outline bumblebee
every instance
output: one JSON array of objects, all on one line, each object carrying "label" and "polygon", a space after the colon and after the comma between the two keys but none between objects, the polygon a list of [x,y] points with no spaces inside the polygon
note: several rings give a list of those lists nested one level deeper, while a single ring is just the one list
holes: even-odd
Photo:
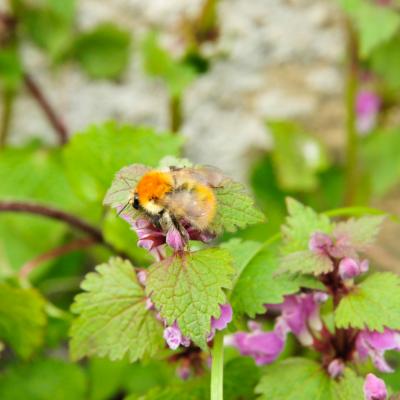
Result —
[{"label": "bumblebee", "polygon": [[166,170],[150,170],[141,177],[136,186],[132,191],[129,198],[129,203],[132,207],[145,213],[154,225],[166,232],[173,226],[182,231],[181,227],[183,223],[187,224],[201,231],[207,231],[215,216],[217,205],[215,194],[213,189],[222,186],[223,176],[217,169],[209,167],[190,168],[186,167],[182,168],[171,167]]}]

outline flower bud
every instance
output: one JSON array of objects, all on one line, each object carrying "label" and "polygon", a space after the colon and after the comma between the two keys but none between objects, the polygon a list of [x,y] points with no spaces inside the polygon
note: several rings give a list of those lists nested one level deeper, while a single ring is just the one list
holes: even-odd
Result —
[{"label": "flower bud", "polygon": [[180,346],[182,339],[182,335],[180,330],[175,324],[172,326],[170,326],[164,329],[164,333],[163,336],[168,345],[171,350],[175,350]]},{"label": "flower bud", "polygon": [[342,375],[345,366],[344,365],[343,361],[340,359],[333,359],[328,366],[328,372],[331,377],[335,379],[336,378]]},{"label": "flower bud", "polygon": [[345,257],[340,261],[339,266],[339,274],[342,279],[345,280],[351,279],[359,275],[360,275],[361,271],[360,266],[357,261],[351,258]]},{"label": "flower bud", "polygon": [[387,400],[387,391],[386,386],[383,380],[377,377],[373,373],[369,373],[366,378],[364,384],[364,388],[363,386],[364,392],[365,400]]}]

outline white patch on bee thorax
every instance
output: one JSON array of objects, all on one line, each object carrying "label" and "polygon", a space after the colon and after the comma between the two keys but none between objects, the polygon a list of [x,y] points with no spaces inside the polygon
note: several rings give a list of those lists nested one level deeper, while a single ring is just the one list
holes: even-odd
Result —
[{"label": "white patch on bee thorax", "polygon": [[163,207],[158,204],[157,204],[153,201],[148,201],[144,208],[147,212],[151,214],[156,214],[160,213],[163,209]]}]

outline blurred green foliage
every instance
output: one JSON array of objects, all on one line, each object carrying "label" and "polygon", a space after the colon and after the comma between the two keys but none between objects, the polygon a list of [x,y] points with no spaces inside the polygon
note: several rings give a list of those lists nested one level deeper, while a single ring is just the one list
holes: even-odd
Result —
[{"label": "blurred green foliage", "polygon": [[[96,264],[106,261],[113,251],[100,245],[74,251],[51,260],[44,260],[31,277],[32,289],[16,275],[26,263],[83,235],[61,222],[25,214],[0,213],[0,337],[5,347],[0,360],[0,400],[38,399],[107,400],[131,395],[126,399],[199,399],[208,397],[209,372],[183,383],[176,375],[176,364],[156,360],[131,364],[125,360],[116,362],[92,357],[80,365],[69,363],[66,346],[71,319],[69,308],[85,273]],[[179,157],[182,153],[184,141],[180,135],[158,132],[154,129],[108,122],[92,126],[72,136],[68,144],[61,148],[51,147],[36,140],[17,148],[7,147],[0,152],[0,201],[27,201],[51,206],[87,221],[99,229],[106,243],[135,260],[138,266],[146,266],[151,262],[148,253],[136,247],[136,234],[112,211],[103,209],[101,202],[116,172],[127,164],[140,163],[155,167],[165,156]],[[164,83],[173,102],[170,112],[179,114],[183,95],[193,81],[212,66],[212,60],[202,55],[202,42],[217,35],[216,1],[208,1],[203,15],[190,25],[189,43],[182,57],[176,58],[161,46],[158,32],[149,32],[135,48],[129,30],[111,22],[104,22],[82,31],[76,22],[76,2],[72,0],[12,0],[11,13],[18,21],[17,26],[10,25],[10,35],[0,45],[0,84],[4,100],[10,102],[23,89],[26,69],[20,52],[27,40],[47,56],[49,67],[56,70],[73,63],[92,79],[122,80],[134,53],[139,58],[146,74]],[[286,215],[285,198],[292,195],[319,211],[343,206],[346,177],[344,155],[333,152],[297,121],[266,121],[266,133],[272,136],[273,147],[256,159],[248,174],[250,188],[260,209],[268,216],[267,224],[260,223],[236,233],[225,235],[224,239],[236,238],[223,245],[235,254],[236,268],[243,272],[231,296],[239,324],[245,326],[243,314],[254,315],[262,310],[264,302],[280,302],[283,293],[296,290],[302,282],[294,281],[288,290],[287,281],[271,277],[274,269],[262,270],[262,265],[276,265],[276,253],[260,250],[261,244],[279,231]],[[388,195],[400,182],[400,134],[397,123],[387,118],[387,112],[398,107],[400,80],[400,17],[397,8],[385,7],[368,0],[339,0],[359,42],[358,67],[373,74],[372,85],[382,99],[383,107],[376,127],[367,136],[358,138],[358,159],[359,177],[354,204],[367,205]],[[254,388],[259,381],[260,371],[249,358],[233,358],[225,364],[225,399],[254,399]],[[280,366],[271,376],[273,383],[263,390],[266,396],[282,381],[282,371],[289,374],[293,371]],[[400,389],[397,373],[384,378],[396,390]],[[297,350],[289,349],[287,357]],[[393,355],[393,364],[400,361]],[[239,238],[252,239],[242,243]],[[247,297],[248,302],[238,301]]]}]

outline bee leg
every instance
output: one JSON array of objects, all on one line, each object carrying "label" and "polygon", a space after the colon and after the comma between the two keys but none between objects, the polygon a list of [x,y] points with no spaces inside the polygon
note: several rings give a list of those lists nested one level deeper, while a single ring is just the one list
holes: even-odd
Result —
[{"label": "bee leg", "polygon": [[158,229],[163,230],[163,227],[161,221],[162,215],[160,212],[159,214],[153,215],[151,215],[151,221],[154,226]]}]

